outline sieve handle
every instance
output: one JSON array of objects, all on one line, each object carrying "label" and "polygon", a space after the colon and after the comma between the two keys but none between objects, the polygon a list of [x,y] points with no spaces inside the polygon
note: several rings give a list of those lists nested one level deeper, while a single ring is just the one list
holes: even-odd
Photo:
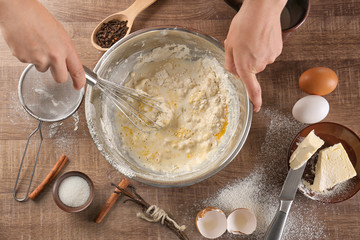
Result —
[{"label": "sieve handle", "polygon": [[[29,194],[29,190],[32,182],[35,171],[39,156],[43,140],[42,132],[41,131],[42,121],[40,121],[37,128],[30,134],[26,145],[25,148],[24,152],[20,165],[13,192],[13,196],[16,201],[22,202],[26,200],[27,200]],[[35,162],[31,176],[27,190],[24,198],[19,198],[16,196],[16,192],[20,175],[23,164],[26,154],[31,138],[38,130],[39,132],[41,141],[39,146]]]},{"label": "sieve handle", "polygon": [[97,84],[98,80],[98,77],[96,73],[95,73],[91,70],[85,66],[83,64],[83,66],[85,73],[86,81],[89,85],[93,86]]}]

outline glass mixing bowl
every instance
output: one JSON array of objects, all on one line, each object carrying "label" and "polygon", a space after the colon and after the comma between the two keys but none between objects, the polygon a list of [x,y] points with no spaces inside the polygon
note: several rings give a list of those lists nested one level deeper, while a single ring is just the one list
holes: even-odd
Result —
[{"label": "glass mixing bowl", "polygon": [[[85,99],[85,105],[86,117],[90,133],[98,149],[108,162],[123,174],[138,181],[154,186],[169,187],[174,187],[187,186],[199,182],[212,176],[229,164],[236,156],[239,152],[244,144],[250,129],[252,117],[252,105],[249,100],[245,86],[242,81],[229,74],[229,78],[234,92],[231,103],[233,111],[237,113],[236,123],[228,127],[229,135],[226,141],[222,145],[222,147],[217,149],[216,157],[210,161],[206,161],[198,167],[188,172],[165,173],[152,171],[140,165],[127,154],[123,149],[118,129],[115,123],[115,113],[114,108],[98,89],[88,86]],[[195,60],[207,56],[213,57],[224,67],[224,50],[221,43],[213,38],[191,30],[169,27],[159,28],[144,29],[133,33],[122,39],[112,46],[101,58],[98,62],[94,70],[99,76],[108,79],[112,79],[112,75],[116,73],[116,78],[126,80],[141,56],[155,48],[164,46],[168,44],[179,44],[186,45],[190,50],[190,56]]]}]

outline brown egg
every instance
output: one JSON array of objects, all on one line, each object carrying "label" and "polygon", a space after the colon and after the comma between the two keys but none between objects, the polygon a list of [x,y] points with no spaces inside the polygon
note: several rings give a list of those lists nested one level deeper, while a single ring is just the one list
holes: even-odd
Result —
[{"label": "brown egg", "polygon": [[300,77],[299,80],[299,85],[301,89],[305,92],[309,94],[322,96],[331,93],[336,87],[338,83],[338,78],[335,72],[332,70],[328,68],[324,67],[315,67],[305,71]]}]

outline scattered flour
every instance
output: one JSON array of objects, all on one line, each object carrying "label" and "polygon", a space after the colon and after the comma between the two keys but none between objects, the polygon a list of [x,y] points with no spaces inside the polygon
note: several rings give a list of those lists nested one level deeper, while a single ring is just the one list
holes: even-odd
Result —
[{"label": "scattered flour", "polygon": [[79,118],[79,114],[77,110],[72,116],[74,120],[74,130],[72,131],[77,131],[78,130]]},{"label": "scattered flour", "polygon": [[[55,122],[48,125],[43,125],[43,128],[44,132],[53,142],[61,152],[62,153],[66,153],[67,151],[71,151],[70,145],[71,146],[72,146],[76,140],[76,135],[75,137],[76,132],[79,128],[79,125],[80,119],[78,111],[76,111],[72,116],[73,121],[69,118],[59,122]],[[70,130],[73,129],[73,131]]]},{"label": "scattered flour", "polygon": [[17,92],[13,91],[9,93],[9,101],[11,104],[11,111],[9,111],[9,113],[8,118],[11,123],[15,125],[17,123],[17,119],[24,119],[29,121],[32,119],[33,119],[24,109],[21,105]]},{"label": "scattered flour", "polygon": [[277,201],[275,197],[266,194],[267,190],[264,181],[264,172],[257,172],[251,174],[245,178],[236,180],[222,189],[212,198],[207,199],[203,202],[204,206],[214,206],[224,211],[227,216],[233,210],[237,208],[248,208],[254,213],[257,219],[257,228],[253,235],[251,235],[254,239],[258,239],[257,237],[265,232],[267,227],[270,223],[277,207]]},{"label": "scattered flour", "polygon": [[303,179],[299,187],[299,189],[311,199],[323,202],[339,201],[339,202],[347,198],[349,192],[352,192],[357,182],[355,181],[346,181],[338,184],[329,190],[325,190],[322,192],[315,192],[311,190],[311,183]]},{"label": "scattered flour", "polygon": [[[270,119],[270,123],[267,129],[265,140],[258,155],[256,156],[258,160],[262,162],[262,167],[251,173],[247,177],[238,179],[221,189],[212,197],[204,200],[201,207],[212,206],[217,207],[224,211],[227,215],[234,209],[244,207],[249,209],[257,216],[257,229],[252,235],[246,236],[233,235],[226,232],[226,239],[262,239],[276,212],[278,207],[278,197],[280,193],[282,185],[287,173],[287,163],[286,165],[288,147],[294,137],[305,125],[300,123],[293,119],[291,115],[285,115],[276,110],[270,109],[265,109],[264,113],[266,117]],[[310,205],[295,199],[288,218],[282,239],[324,239],[323,226],[320,219],[317,219],[315,205]]]},{"label": "scattered flour", "polygon": [[53,138],[55,134],[56,134],[59,129],[60,128],[58,127],[63,125],[63,122],[57,122],[50,124],[48,128],[49,129],[48,134],[49,138]]}]

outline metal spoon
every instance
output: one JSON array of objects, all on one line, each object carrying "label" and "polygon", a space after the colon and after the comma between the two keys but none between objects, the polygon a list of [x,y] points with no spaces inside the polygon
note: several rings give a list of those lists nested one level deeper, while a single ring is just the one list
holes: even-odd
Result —
[{"label": "metal spoon", "polygon": [[125,10],[113,14],[107,17],[100,22],[97,26],[92,33],[91,40],[92,45],[97,49],[101,51],[105,51],[109,49],[107,48],[103,48],[98,45],[96,41],[96,34],[103,24],[115,19],[121,21],[128,21],[127,24],[128,29],[126,34],[125,36],[129,34],[131,30],[134,21],[138,14],[155,2],[157,1],[155,0],[136,0],[130,7]]}]

